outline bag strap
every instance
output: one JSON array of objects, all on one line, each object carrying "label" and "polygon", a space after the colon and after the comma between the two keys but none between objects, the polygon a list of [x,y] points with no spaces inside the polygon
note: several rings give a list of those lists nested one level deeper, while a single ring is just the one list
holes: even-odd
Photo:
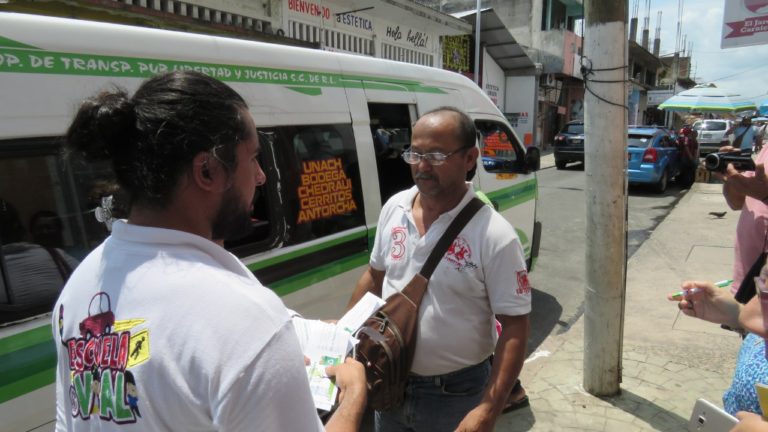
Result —
[{"label": "bag strap", "polygon": [[742,142],[743,138],[749,130],[751,127],[752,126],[745,128],[743,132],[736,137],[733,143],[734,144],[738,144],[738,147],[740,147]]},{"label": "bag strap", "polygon": [[456,237],[477,212],[481,208],[486,205],[480,199],[473,197],[453,220],[433,249],[421,270],[419,273],[426,279],[429,280],[437,265]]}]

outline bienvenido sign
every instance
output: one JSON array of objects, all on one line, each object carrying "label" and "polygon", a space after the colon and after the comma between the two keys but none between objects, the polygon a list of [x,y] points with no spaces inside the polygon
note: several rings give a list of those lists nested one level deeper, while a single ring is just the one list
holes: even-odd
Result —
[{"label": "bienvenido sign", "polygon": [[323,28],[333,28],[343,30],[353,34],[365,37],[370,37],[374,30],[374,24],[373,20],[370,16],[356,12],[352,12],[346,7],[342,7],[326,1],[316,0],[284,0],[289,17],[307,23]]}]

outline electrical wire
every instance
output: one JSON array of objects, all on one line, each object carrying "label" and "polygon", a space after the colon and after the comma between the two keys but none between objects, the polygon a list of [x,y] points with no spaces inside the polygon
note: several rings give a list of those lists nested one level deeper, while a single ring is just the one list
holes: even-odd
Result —
[{"label": "electrical wire", "polygon": [[582,56],[581,61],[581,72],[585,88],[589,93],[599,100],[610,105],[623,108],[628,112],[629,108],[626,104],[613,102],[599,95],[589,87],[589,83],[625,83],[630,82],[626,79],[620,80],[599,80],[590,78],[595,72],[612,71],[623,69],[627,69],[629,65],[623,65],[614,67],[600,68],[592,68],[592,62],[587,56]]},{"label": "electrical wire", "polygon": [[[589,93],[599,100],[610,105],[620,107],[629,112],[629,108],[626,104],[613,102],[599,95],[589,87],[588,82],[601,83],[626,83],[630,81],[626,79],[622,80],[600,80],[590,79],[590,75],[594,75],[595,72],[615,71],[621,69],[627,70],[629,65],[622,65],[614,67],[600,68],[593,68],[592,62],[586,55],[582,55],[580,63],[582,64],[580,69],[585,89]],[[582,40],[586,40],[586,34],[584,26],[584,20],[581,21],[582,33]]]},{"label": "electrical wire", "polygon": [[764,64],[748,69],[747,69],[728,75],[716,79],[710,80],[707,81],[710,82],[714,82],[725,79],[729,78],[742,74],[742,73],[751,72],[758,69],[768,66],[768,64]]}]

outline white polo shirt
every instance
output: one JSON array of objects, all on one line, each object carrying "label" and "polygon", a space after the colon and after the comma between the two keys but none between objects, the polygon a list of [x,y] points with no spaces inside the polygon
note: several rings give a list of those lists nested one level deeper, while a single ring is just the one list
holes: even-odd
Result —
[{"label": "white polo shirt", "polygon": [[[486,205],[478,212],[457,237],[434,271],[419,310],[419,323],[415,357],[412,372],[421,375],[440,375],[479,363],[489,356],[495,348],[495,314],[515,316],[529,313],[531,309],[531,297],[523,250],[514,228],[498,213]],[[395,195],[384,205],[380,215],[370,264],[372,268],[385,272],[383,291],[384,298],[403,288],[422,267],[437,242],[455,217],[474,195],[471,183],[467,183],[469,189],[459,204],[453,209],[439,216],[423,237],[419,236],[412,214],[412,205],[418,191],[416,186]]]},{"label": "white polo shirt", "polygon": [[229,431],[253,430],[298,431],[323,430],[312,400],[298,341],[287,311],[278,297],[255,279],[251,272],[227,251],[202,237],[179,231],[130,225],[120,220],[113,225],[113,234],[84,260],[67,282],[53,312],[53,329],[58,357],[57,380],[57,431],[110,430],[133,431]]}]

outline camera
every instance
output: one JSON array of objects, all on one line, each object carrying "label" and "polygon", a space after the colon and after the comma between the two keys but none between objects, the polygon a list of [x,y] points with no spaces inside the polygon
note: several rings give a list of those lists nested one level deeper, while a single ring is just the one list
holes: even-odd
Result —
[{"label": "camera", "polygon": [[718,152],[709,154],[705,157],[704,166],[707,170],[712,171],[725,172],[726,168],[729,163],[733,165],[736,170],[741,171],[755,171],[755,163],[751,156],[752,155],[733,152]]}]

